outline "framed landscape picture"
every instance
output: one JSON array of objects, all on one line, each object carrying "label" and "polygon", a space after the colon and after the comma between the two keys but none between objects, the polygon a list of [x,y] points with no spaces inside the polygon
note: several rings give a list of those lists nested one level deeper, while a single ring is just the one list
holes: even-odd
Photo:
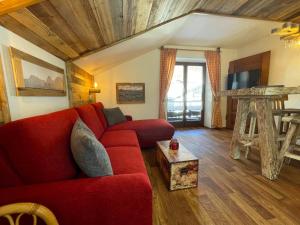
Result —
[{"label": "framed landscape picture", "polygon": [[16,94],[19,96],[66,96],[66,90],[65,77],[64,70],[49,63],[28,54],[14,48],[10,46],[10,51],[13,69],[16,89]]},{"label": "framed landscape picture", "polygon": [[116,93],[117,103],[120,104],[140,104],[145,103],[145,83],[117,83],[116,86]]}]

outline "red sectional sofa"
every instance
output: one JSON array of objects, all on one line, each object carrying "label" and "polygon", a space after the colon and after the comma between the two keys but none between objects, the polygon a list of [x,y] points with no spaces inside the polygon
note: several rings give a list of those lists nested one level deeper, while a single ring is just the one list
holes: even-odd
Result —
[{"label": "red sectional sofa", "polygon": [[[17,202],[35,202],[44,205],[54,212],[60,225],[142,225],[152,225],[152,190],[141,153],[140,147],[152,147],[156,141],[171,138],[174,132],[174,127],[162,120],[150,120],[128,121],[109,128],[102,112],[103,104],[96,103],[53,113],[24,119],[12,122],[0,127],[0,206]],[[87,178],[79,169],[73,159],[70,148],[70,137],[73,125],[79,116],[84,121],[104,145],[110,158],[114,174],[113,176],[96,178]]]}]

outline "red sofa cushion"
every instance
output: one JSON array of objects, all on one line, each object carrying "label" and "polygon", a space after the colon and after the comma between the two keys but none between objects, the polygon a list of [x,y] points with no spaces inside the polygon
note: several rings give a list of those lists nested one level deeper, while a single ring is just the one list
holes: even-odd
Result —
[{"label": "red sofa cushion", "polygon": [[[148,177],[143,174],[126,174],[96,178],[80,179],[41,184],[23,186],[14,188],[0,189],[0,206],[3,205],[18,202],[34,202],[47,206],[55,215],[60,225],[152,225],[152,190]],[[23,219],[20,224],[23,224]]]},{"label": "red sofa cushion", "polygon": [[19,177],[10,165],[6,158],[4,154],[4,151],[0,149],[0,187],[8,187],[15,186],[23,184],[22,183],[21,179]]},{"label": "red sofa cushion", "polygon": [[113,168],[113,171],[115,175],[120,174],[142,173],[148,176],[140,149],[139,147],[127,146],[120,146],[118,147],[110,147],[106,148],[108,154]]},{"label": "red sofa cushion", "polygon": [[114,131],[106,131],[101,138],[100,141],[105,147],[124,146],[134,146],[139,147],[139,143],[137,137],[136,132],[132,130],[118,130]]},{"label": "red sofa cushion", "polygon": [[76,108],[77,111],[83,121],[94,133],[97,139],[99,139],[102,135],[105,129],[100,120],[98,116],[96,111],[92,105],[88,104],[89,105],[84,105]]},{"label": "red sofa cushion", "polygon": [[105,116],[102,110],[104,109],[104,107],[102,103],[100,102],[96,103],[93,103],[92,105],[95,109],[99,119],[100,119],[101,122],[104,128],[106,129],[108,126]]},{"label": "red sofa cushion", "polygon": [[166,140],[171,138],[173,136],[175,129],[172,125],[165,120],[161,119],[151,119],[147,120],[143,120],[129,121],[112,126],[107,129],[108,131],[119,130],[135,130],[137,134],[140,146],[144,148],[150,147],[154,147],[156,145],[156,141]]},{"label": "red sofa cushion", "polygon": [[70,137],[73,125],[78,117],[76,110],[71,109],[61,111],[45,115],[33,117],[12,122],[0,127],[0,145],[2,150],[4,151],[11,166],[25,184],[48,182],[69,179],[75,177],[78,172],[70,150]]}]

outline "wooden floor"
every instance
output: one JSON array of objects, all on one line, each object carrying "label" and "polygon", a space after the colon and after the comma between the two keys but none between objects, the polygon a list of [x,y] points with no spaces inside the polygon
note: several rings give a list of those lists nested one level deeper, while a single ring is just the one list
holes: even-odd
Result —
[{"label": "wooden floor", "polygon": [[249,159],[233,160],[228,155],[231,136],[232,132],[227,130],[193,129],[195,130],[181,130],[176,132],[176,137],[199,158],[199,181],[198,188],[168,192],[162,176],[155,162],[154,150],[144,150],[143,153],[148,171],[153,187],[153,225],[194,225],[203,224],[207,225],[238,224],[270,224],[275,225],[280,224],[285,225],[294,224],[292,225],[300,224],[300,167],[293,164],[289,166],[285,165],[279,179],[275,181],[271,181],[265,178],[260,175],[260,165],[259,158],[257,153],[250,153]]}]

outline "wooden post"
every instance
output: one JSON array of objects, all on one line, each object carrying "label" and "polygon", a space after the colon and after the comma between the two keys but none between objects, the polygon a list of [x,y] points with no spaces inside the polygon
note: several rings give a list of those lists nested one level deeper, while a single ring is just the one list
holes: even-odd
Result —
[{"label": "wooden post", "polygon": [[262,175],[272,180],[277,179],[278,173],[277,169],[278,151],[277,136],[277,132],[273,125],[272,98],[256,98],[257,116],[258,131],[259,139],[259,143],[261,159],[261,163]]},{"label": "wooden post", "polygon": [[70,62],[66,62],[66,69],[67,85],[68,96],[69,102],[69,106],[70,108],[73,107],[73,98],[72,81],[72,63]]},{"label": "wooden post", "polygon": [[234,159],[239,159],[240,157],[240,146],[239,141],[242,135],[243,136],[245,132],[247,118],[249,111],[250,102],[250,98],[239,98],[238,100],[237,111],[234,128],[233,135],[230,148],[230,156]]},{"label": "wooden post", "polygon": [[7,95],[5,82],[3,69],[2,67],[2,63],[1,54],[0,57],[0,112],[2,116],[0,116],[0,124],[3,123],[7,123],[11,121],[11,118],[9,106],[8,99]]}]

